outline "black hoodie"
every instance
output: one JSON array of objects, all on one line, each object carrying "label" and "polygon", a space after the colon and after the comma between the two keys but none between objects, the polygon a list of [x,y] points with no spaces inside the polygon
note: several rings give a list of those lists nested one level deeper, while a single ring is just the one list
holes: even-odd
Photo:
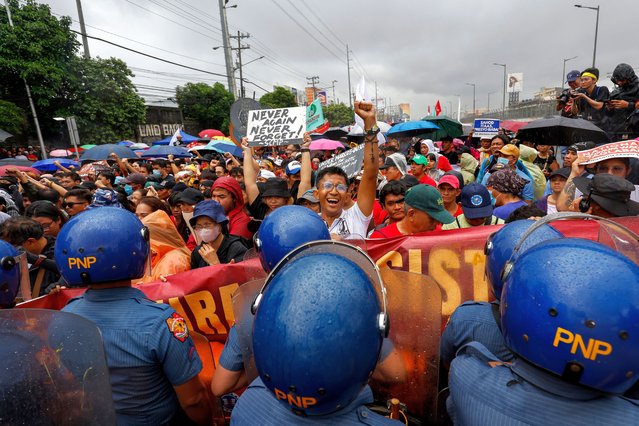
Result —
[{"label": "black hoodie", "polygon": [[625,109],[620,109],[606,110],[609,133],[613,141],[637,137],[632,135],[630,114],[633,114],[635,102],[639,99],[639,78],[631,66],[622,62],[614,70],[612,76],[612,81],[615,82],[621,79],[628,81],[624,86],[620,86],[613,90],[610,96],[610,100],[623,100],[628,101],[630,105]]}]

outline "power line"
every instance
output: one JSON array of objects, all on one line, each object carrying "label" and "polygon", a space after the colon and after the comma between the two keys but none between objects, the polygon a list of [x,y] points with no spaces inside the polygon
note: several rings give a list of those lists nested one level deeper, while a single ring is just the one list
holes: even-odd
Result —
[{"label": "power line", "polygon": [[[178,63],[155,56],[127,47],[120,45],[116,43],[99,38],[94,36],[86,35],[89,38],[109,44],[120,48],[129,51],[163,62],[178,66],[184,68],[193,70],[212,75],[223,77],[228,77],[224,74],[222,74],[204,70]],[[74,30],[70,30],[73,32],[81,35],[81,33]]]},{"label": "power line", "polygon": [[301,24],[293,17],[280,5],[274,0],[271,1],[286,15],[301,29],[314,40],[319,44],[328,52],[341,62],[345,61],[337,55],[319,40],[311,33]]},{"label": "power line", "polygon": [[[131,0],[124,0],[129,3],[150,13],[160,17],[174,24],[178,25],[174,20],[144,7],[139,5]],[[211,36],[193,29],[188,26],[180,26],[181,28],[186,29],[211,39],[219,43],[219,41]],[[202,24],[196,22],[190,21],[199,26]]]},{"label": "power line", "polygon": [[339,51],[343,48],[336,44],[331,40],[324,34],[324,31],[320,30],[313,22],[313,21],[306,16],[291,0],[287,0],[287,1],[308,23],[309,24],[323,37],[337,49],[337,51]]},{"label": "power line", "polygon": [[302,4],[311,12],[312,16],[318,20],[328,31],[334,37],[343,45],[340,48],[341,51],[345,45],[346,47],[346,43],[341,40],[336,34],[322,19],[317,10],[313,10],[306,2],[305,0],[301,0]]}]

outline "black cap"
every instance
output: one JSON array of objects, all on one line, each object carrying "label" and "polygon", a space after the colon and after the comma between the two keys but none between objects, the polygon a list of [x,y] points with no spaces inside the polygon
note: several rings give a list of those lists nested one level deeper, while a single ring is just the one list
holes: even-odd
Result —
[{"label": "black cap", "polygon": [[580,142],[573,144],[568,147],[568,150],[571,150],[576,152],[581,151],[592,149],[596,147],[595,143],[590,141],[586,141],[584,142]]},{"label": "black cap", "polygon": [[177,197],[176,204],[181,202],[190,205],[195,205],[201,201],[203,201],[205,197],[201,192],[193,188],[185,188]]},{"label": "black cap", "polygon": [[560,168],[550,173],[548,180],[552,179],[555,176],[561,176],[568,180],[569,177],[571,172],[571,168],[569,167],[563,167],[565,168]]},{"label": "black cap", "polygon": [[263,183],[262,187],[263,189],[261,195],[263,197],[277,197],[290,198],[291,194],[286,180],[279,178],[272,178]]},{"label": "black cap", "polygon": [[630,196],[635,189],[634,185],[625,179],[611,174],[602,173],[594,176],[590,180],[587,176],[574,178],[574,182],[577,187],[585,196],[589,196],[604,210],[618,217],[639,215],[639,203],[630,200]]},{"label": "black cap", "polygon": [[162,189],[169,189],[169,190],[173,189],[176,184],[176,183],[174,180],[170,179],[166,179],[160,183],[161,190]]}]

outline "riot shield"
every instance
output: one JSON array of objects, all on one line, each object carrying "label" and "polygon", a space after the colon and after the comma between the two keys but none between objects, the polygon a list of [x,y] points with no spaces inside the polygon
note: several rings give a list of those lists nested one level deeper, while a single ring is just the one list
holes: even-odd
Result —
[{"label": "riot shield", "polygon": [[382,268],[380,272],[386,288],[390,321],[389,347],[382,350],[382,356],[370,383],[376,400],[384,403],[394,398],[404,404],[409,415],[430,423],[434,423],[436,415],[439,367],[439,348],[441,328],[441,291],[437,283],[431,278],[425,275]]},{"label": "riot shield", "polygon": [[89,321],[76,315],[59,311],[39,309],[14,309],[0,311],[0,358],[2,362],[0,369],[0,423],[5,425],[115,425],[115,418],[109,376],[101,335],[97,327]]},{"label": "riot shield", "polygon": [[264,285],[265,279],[259,279],[242,284],[234,293],[232,297],[234,316],[235,314],[235,326],[241,349],[245,372],[248,382],[251,383],[258,375],[253,356],[252,343],[252,331],[254,316],[251,311],[251,307],[257,296]]}]

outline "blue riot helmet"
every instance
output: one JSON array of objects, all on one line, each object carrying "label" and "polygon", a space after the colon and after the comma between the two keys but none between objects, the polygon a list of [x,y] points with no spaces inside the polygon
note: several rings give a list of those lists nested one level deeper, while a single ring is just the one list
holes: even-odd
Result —
[{"label": "blue riot helmet", "polygon": [[[252,338],[255,363],[260,377],[266,386],[284,406],[298,414],[312,416],[333,413],[350,404],[366,384],[378,361],[383,338],[387,330],[385,306],[385,288],[372,277],[378,274],[373,262],[366,268],[352,256],[341,256],[345,244],[339,242],[333,252],[328,241],[321,252],[313,247],[306,253],[302,252],[288,260],[285,265],[278,265],[277,273],[270,276],[255,315]],[[368,255],[350,246],[351,251],[363,257]]]},{"label": "blue riot helmet", "polygon": [[19,289],[21,276],[19,257],[18,251],[10,244],[0,239],[0,308],[12,307]]},{"label": "blue riot helmet", "polygon": [[[515,248],[519,242],[521,238],[531,226],[536,222],[532,220],[518,220],[505,225],[498,231],[490,235],[487,240],[485,249],[486,259],[486,274],[488,282],[497,300],[501,299],[501,294],[503,285],[503,281],[501,277],[504,266],[509,259],[515,261],[511,257]],[[560,238],[564,236],[550,225],[545,224],[532,232],[524,241],[517,254],[520,255],[528,249],[543,241]]]},{"label": "blue riot helmet", "polygon": [[265,271],[269,273],[281,259],[292,250],[305,243],[312,241],[331,239],[327,226],[318,214],[305,207],[294,205],[289,205],[277,209],[266,216],[255,236],[255,246]]},{"label": "blue riot helmet", "polygon": [[76,286],[115,281],[136,279],[142,277],[150,264],[150,247],[148,230],[133,213],[121,208],[111,207],[101,207],[83,212],[73,217],[61,230],[57,238],[54,253],[57,266],[61,274],[70,286]]},{"label": "blue riot helmet", "polygon": [[570,382],[610,393],[621,394],[630,388],[639,377],[639,266],[618,252],[597,242],[574,238],[567,238],[539,243],[516,259],[505,281],[501,306],[502,330],[507,344],[512,351],[525,360]]}]

